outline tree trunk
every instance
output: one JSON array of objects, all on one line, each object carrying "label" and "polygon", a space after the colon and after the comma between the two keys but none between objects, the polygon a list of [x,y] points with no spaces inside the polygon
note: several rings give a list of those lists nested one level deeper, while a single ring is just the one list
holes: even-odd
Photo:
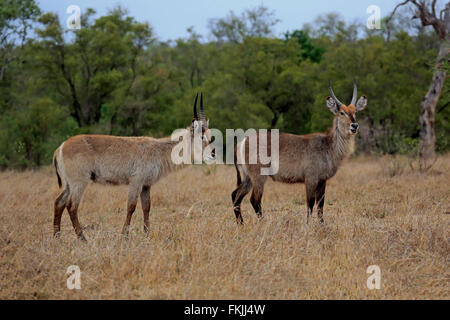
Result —
[{"label": "tree trunk", "polygon": [[271,127],[272,129],[275,128],[276,125],[278,121],[280,114],[274,111],[272,112],[274,113],[271,123]]},{"label": "tree trunk", "polygon": [[439,51],[431,84],[427,93],[422,101],[420,119],[420,141],[419,155],[422,161],[426,161],[435,158],[435,142],[436,140],[434,128],[435,120],[435,109],[440,96],[446,76],[446,72],[443,68],[443,63],[449,58],[450,50],[450,46],[446,40],[442,40]]}]

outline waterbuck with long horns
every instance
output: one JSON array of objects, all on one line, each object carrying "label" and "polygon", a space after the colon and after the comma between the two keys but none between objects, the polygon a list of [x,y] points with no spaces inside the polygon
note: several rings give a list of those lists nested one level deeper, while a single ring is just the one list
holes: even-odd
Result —
[{"label": "waterbuck with long horns", "polygon": [[[326,181],[334,176],[343,159],[353,152],[354,138],[359,126],[355,117],[356,113],[364,109],[367,104],[367,98],[363,94],[357,102],[357,87],[354,81],[353,96],[350,104],[346,106],[336,98],[329,80],[329,90],[331,97],[326,98],[326,104],[329,110],[335,115],[332,126],[327,132],[298,135],[283,133],[279,133],[278,152],[279,156],[278,171],[269,177],[276,181],[287,183],[305,183],[306,190],[307,222],[311,216],[315,202],[318,206],[318,217],[323,224],[323,211]],[[264,185],[268,175],[261,175],[261,168],[266,166],[258,162],[254,164],[249,164],[249,153],[257,150],[248,145],[252,137],[247,137],[238,143],[235,149],[235,159],[241,158],[240,164],[235,161],[237,176],[237,187],[232,194],[235,215],[238,225],[243,223],[240,206],[244,197],[252,190],[250,201],[258,217],[262,217],[261,201],[263,194]],[[271,135],[267,134],[267,154],[271,154]],[[259,149],[261,144],[258,136],[255,140]]]},{"label": "waterbuck with long horns", "polygon": [[[96,183],[117,185],[122,184],[129,185],[127,208],[127,214],[122,233],[127,235],[131,219],[136,207],[138,198],[140,195],[144,220],[144,231],[148,232],[149,225],[150,197],[151,186],[170,172],[185,166],[174,164],[171,158],[172,150],[179,141],[172,141],[171,137],[157,139],[149,137],[123,137],[103,135],[78,135],[68,139],[57,148],[53,156],[53,160],[60,188],[64,183],[64,189],[54,202],[54,234],[57,238],[60,233],[61,216],[66,207],[76,234],[80,239],[85,240],[82,229],[78,220],[77,211],[84,191],[90,180]],[[205,118],[203,106],[203,95],[200,96],[200,118],[197,113],[198,93],[195,98],[193,110],[194,117],[188,130],[184,130],[182,139],[190,139],[184,141],[193,141],[192,137],[196,134],[202,137],[202,144],[193,144],[192,152],[198,152],[197,148],[203,148],[211,142],[211,135],[208,127],[209,121]],[[211,152],[210,159],[215,157]]]}]

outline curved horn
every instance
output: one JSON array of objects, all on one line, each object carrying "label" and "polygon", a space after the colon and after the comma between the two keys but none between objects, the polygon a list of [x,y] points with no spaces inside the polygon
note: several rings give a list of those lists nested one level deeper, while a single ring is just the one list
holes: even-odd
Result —
[{"label": "curved horn", "polygon": [[197,92],[195,99],[193,109],[194,119],[196,119],[197,121],[198,117],[196,105],[197,105],[198,94]]},{"label": "curved horn", "polygon": [[331,82],[329,79],[329,91],[331,96],[336,102],[338,107],[340,107],[342,104],[337,98],[334,93],[331,86]]},{"label": "curved horn", "polygon": [[201,92],[200,99],[200,116],[202,121],[205,121],[205,118],[203,106],[203,95]]},{"label": "curved horn", "polygon": [[352,105],[356,105],[357,97],[357,89],[356,80],[354,80],[353,94],[351,102]]}]

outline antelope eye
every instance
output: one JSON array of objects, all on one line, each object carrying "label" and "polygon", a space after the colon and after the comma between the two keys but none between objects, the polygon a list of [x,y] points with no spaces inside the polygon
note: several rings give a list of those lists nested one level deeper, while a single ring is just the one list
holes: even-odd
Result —
[{"label": "antelope eye", "polygon": [[341,115],[345,115],[345,114],[342,110],[340,113]]}]

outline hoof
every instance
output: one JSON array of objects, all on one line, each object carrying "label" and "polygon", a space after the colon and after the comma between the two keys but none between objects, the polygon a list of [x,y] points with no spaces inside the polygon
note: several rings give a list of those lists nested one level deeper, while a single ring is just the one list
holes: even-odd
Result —
[{"label": "hoof", "polygon": [[83,234],[80,234],[78,237],[78,239],[84,242],[88,242],[87,241]]}]

